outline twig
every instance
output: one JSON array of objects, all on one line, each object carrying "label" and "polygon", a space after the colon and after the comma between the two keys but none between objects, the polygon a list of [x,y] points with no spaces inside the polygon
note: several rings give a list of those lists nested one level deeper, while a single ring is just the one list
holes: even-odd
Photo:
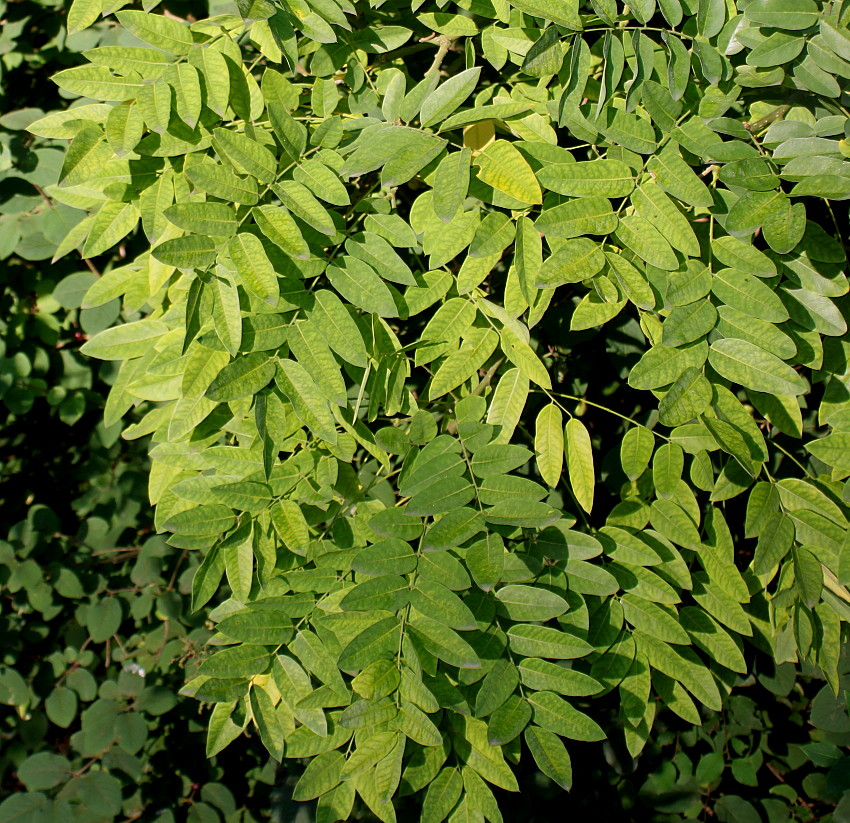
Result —
[{"label": "twig", "polygon": [[427,71],[426,75],[434,73],[438,71],[443,61],[455,42],[454,39],[443,36],[438,40],[439,46],[438,50],[431,65]]}]

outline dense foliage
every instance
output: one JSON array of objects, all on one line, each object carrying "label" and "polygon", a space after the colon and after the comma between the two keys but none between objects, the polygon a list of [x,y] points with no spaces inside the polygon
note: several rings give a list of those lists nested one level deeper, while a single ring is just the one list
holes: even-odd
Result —
[{"label": "dense foliage", "polygon": [[[771,820],[821,818],[850,785],[841,746],[848,741],[839,646],[848,595],[846,475],[850,473],[842,203],[848,193],[842,96],[850,39],[840,8],[786,0],[643,4],[620,11],[612,4],[468,2],[452,8],[256,2],[189,24],[169,12],[125,10],[89,29],[108,8],[76,0],[68,20],[90,63],[55,75],[64,94],[84,97],[64,113],[16,112],[4,118],[4,149],[22,189],[0,216],[16,333],[2,373],[17,451],[50,404],[67,425],[99,402],[92,368],[72,352],[83,337],[112,387],[97,438],[104,457],[83,479],[101,487],[73,507],[85,520],[80,535],[65,537],[55,514],[35,506],[11,533],[1,582],[19,605],[5,620],[21,635],[0,678],[18,714],[9,758],[26,790],[0,806],[0,815],[142,815],[144,807],[178,809],[156,782],[133,793],[141,769],[164,773],[171,740],[193,710],[166,697],[209,635],[202,609],[211,603],[212,647],[183,692],[212,705],[206,751],[217,763],[235,749],[252,784],[273,779],[235,739],[251,728],[272,756],[306,763],[295,801],[318,799],[317,821],[373,813],[385,821],[415,809],[427,821],[527,818],[527,792],[542,793],[541,820],[564,808],[559,786],[595,783],[596,806],[694,818],[710,806],[721,820],[759,820],[755,805]],[[110,585],[100,560],[146,523],[136,467],[123,472],[114,438],[131,409],[127,440],[151,436],[150,494],[158,536],[117,555],[113,576],[130,575],[129,592]],[[193,786],[198,755],[172,793],[200,821],[236,812],[226,788]],[[64,680],[93,669],[99,698],[79,717],[85,695]],[[36,635],[51,649],[73,613],[59,657],[33,647],[33,612],[44,616]],[[81,732],[55,743],[40,730],[82,722]],[[634,767],[652,775],[635,794]],[[816,728],[813,743],[798,728],[809,718]],[[223,780],[244,801],[246,784]],[[78,248],[88,268],[65,261]]]},{"label": "dense foliage", "polygon": [[185,660],[201,648],[209,635],[200,616],[190,614],[188,595],[194,566],[153,532],[146,496],[148,462],[143,444],[120,441],[120,426],[103,427],[102,406],[115,370],[79,355],[84,337],[107,327],[118,317],[119,304],[80,311],[80,297],[96,277],[78,255],[50,263],[75,211],[50,202],[42,189],[58,182],[64,145],[27,135],[25,126],[62,104],[48,76],[59,68],[82,61],[79,51],[109,40],[111,27],[105,24],[75,37],[65,37],[60,5],[25,2],[2,8],[3,99],[0,126],[0,410],[0,633],[0,819],[30,822],[145,819],[206,821],[244,818],[233,813],[245,809],[259,819],[271,809],[275,770],[259,752],[236,748],[215,763],[205,761],[204,728],[192,706],[178,700]]}]

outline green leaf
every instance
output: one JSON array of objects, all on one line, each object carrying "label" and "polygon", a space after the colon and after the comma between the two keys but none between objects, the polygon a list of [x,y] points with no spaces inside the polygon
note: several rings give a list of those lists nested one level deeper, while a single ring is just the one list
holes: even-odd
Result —
[{"label": "green leaf", "polygon": [[443,515],[437,523],[429,528],[425,535],[422,545],[423,551],[429,552],[440,551],[458,546],[484,529],[484,526],[479,513],[473,509],[465,507]]},{"label": "green leaf", "polygon": [[732,269],[723,269],[715,274],[712,280],[712,292],[727,305],[770,323],[780,323],[788,319],[788,312],[777,294],[761,281],[743,272]]},{"label": "green leaf", "polygon": [[255,352],[238,358],[223,368],[209,386],[205,393],[208,398],[217,402],[227,402],[258,393],[275,376],[275,363],[265,353]]},{"label": "green leaf", "polygon": [[[252,540],[252,530],[250,521],[246,521],[234,532],[228,536],[222,545],[222,552],[224,556],[225,574],[229,585],[236,601],[244,603],[249,599],[253,580],[253,562],[254,558]],[[237,508],[230,500],[222,499],[225,504]],[[266,499],[269,493],[266,489],[265,495]]]},{"label": "green leaf", "polygon": [[488,720],[488,743],[492,746],[503,746],[515,739],[528,725],[532,716],[531,708],[524,699],[516,695],[510,695],[504,703],[491,714]]},{"label": "green leaf", "polygon": [[147,127],[156,134],[164,134],[168,126],[172,109],[174,92],[171,86],[163,81],[158,81],[142,87],[136,97],[136,103]]},{"label": "green leaf", "polygon": [[269,240],[289,255],[296,258],[305,259],[309,256],[309,249],[298,226],[291,215],[285,208],[272,206],[261,206],[253,210],[253,215],[258,227]]},{"label": "green leaf", "polygon": [[423,128],[431,126],[444,120],[461,105],[472,92],[477,84],[481,70],[479,66],[465,70],[454,76],[438,87],[425,98],[420,109],[420,123]]},{"label": "green leaf", "polygon": [[673,497],[678,487],[684,467],[684,452],[679,444],[671,443],[665,443],[658,448],[653,459],[653,480],[658,496],[664,498]]},{"label": "green leaf", "polygon": [[199,235],[230,236],[236,232],[237,226],[233,209],[225,204],[206,202],[204,203],[182,203],[173,205],[165,210],[165,217],[172,223],[182,229]]},{"label": "green leaf", "polygon": [[544,481],[551,487],[557,486],[561,473],[565,451],[564,446],[564,432],[561,411],[554,403],[550,403],[541,410],[537,417],[535,427],[535,449],[538,469]]},{"label": "green leaf", "polygon": [[315,320],[320,326],[328,344],[338,355],[348,362],[359,367],[365,367],[368,359],[366,347],[358,327],[344,305],[334,293],[326,290],[321,290],[315,293],[316,308],[314,314]]},{"label": "green leaf", "polygon": [[628,166],[618,161],[608,159],[582,162],[553,164],[540,169],[538,176],[541,185],[545,188],[563,195],[578,197],[598,196],[615,198],[628,196],[634,188],[634,174]]},{"label": "green leaf", "polygon": [[620,459],[623,470],[629,480],[635,480],[642,475],[649,464],[655,444],[655,436],[645,427],[640,426],[631,428],[625,433],[620,446]]},{"label": "green leaf", "polygon": [[505,562],[503,541],[498,534],[488,534],[482,539],[470,546],[466,552],[465,563],[476,584],[484,591],[490,591],[500,582]]},{"label": "green leaf", "polygon": [[514,240],[515,224],[505,215],[499,212],[492,212],[485,217],[477,227],[469,249],[469,255],[473,258],[485,258],[501,252]]},{"label": "green leaf", "polygon": [[[688,220],[657,183],[650,181],[642,184],[632,193],[631,200],[638,215],[642,217],[658,230],[672,247],[689,256],[696,257],[700,256],[700,246]],[[648,257],[644,257],[648,262],[652,262]]]},{"label": "green leaf", "polygon": [[600,235],[608,235],[616,229],[619,221],[608,199],[603,197],[591,196],[576,199],[544,210],[535,222],[536,229],[546,236],[569,239],[587,234]]},{"label": "green leaf", "polygon": [[407,514],[418,516],[443,514],[460,508],[472,500],[475,495],[475,489],[466,478],[454,476],[445,479],[431,485],[414,495],[407,504]]},{"label": "green leaf", "polygon": [[679,426],[695,418],[706,410],[712,398],[711,384],[701,371],[692,367],[687,367],[663,397],[658,407],[659,419],[666,426]]},{"label": "green leaf", "polygon": [[141,141],[144,131],[144,122],[138,107],[131,103],[113,106],[106,120],[106,135],[108,143],[119,157],[123,156],[134,149]]},{"label": "green leaf", "polygon": [[260,645],[277,645],[285,638],[291,636],[292,621],[284,612],[271,609],[264,608],[237,612],[224,618],[217,626],[218,630],[229,637],[244,643]]},{"label": "green leaf", "polygon": [[542,202],[542,198],[539,184],[531,168],[520,152],[510,142],[503,140],[496,140],[474,159],[474,163],[478,168],[478,177],[484,183],[523,203],[538,204]]},{"label": "green leaf", "polygon": [[[295,120],[278,99],[267,99],[274,96],[273,93],[266,93],[269,120],[276,135],[280,140],[285,150],[293,160],[297,160],[303,154],[306,147],[307,133],[303,124]],[[265,72],[264,77],[264,92],[266,87],[265,78],[279,76]]]},{"label": "green leaf", "polygon": [[287,339],[291,352],[315,381],[320,390],[328,399],[340,406],[346,406],[346,386],[338,365],[324,339],[317,324],[310,322],[297,322],[289,328]]},{"label": "green leaf", "polygon": [[687,513],[672,500],[658,500],[652,503],[651,512],[651,522],[653,527],[669,540],[685,548],[690,548],[696,551],[700,545],[699,535],[695,525]]},{"label": "green leaf", "polygon": [[499,602],[499,609],[516,622],[545,621],[564,613],[569,606],[564,599],[553,592],[524,585],[506,585],[497,590],[496,597]]},{"label": "green leaf", "polygon": [[262,742],[273,757],[280,760],[283,758],[284,730],[280,721],[275,712],[275,708],[266,691],[260,688],[252,688],[250,695],[251,709],[254,721],[259,731]]},{"label": "green leaf", "polygon": [[557,30],[553,27],[546,28],[539,38],[532,46],[526,54],[521,67],[524,73],[537,77],[545,77],[557,74],[563,63],[565,51]]},{"label": "green leaf", "polygon": [[120,102],[137,98],[136,97],[144,86],[139,76],[127,78],[114,76],[106,66],[83,65],[60,71],[52,77],[53,82],[63,89],[74,94],[99,100]]},{"label": "green leaf", "polygon": [[229,102],[231,81],[227,61],[221,52],[209,49],[191,49],[188,58],[190,63],[199,71],[204,82],[208,107],[222,118]]},{"label": "green leaf", "polygon": [[175,109],[177,114],[190,129],[194,129],[200,117],[202,102],[202,95],[200,75],[198,69],[187,63],[179,63],[166,72],[166,78],[174,90],[175,94]]},{"label": "green leaf", "polygon": [[795,396],[806,393],[806,385],[803,379],[791,368],[774,355],[748,341],[730,338],[717,340],[711,346],[709,352],[709,363],[722,376],[745,387],[772,394]]},{"label": "green leaf", "polygon": [[139,214],[134,204],[109,201],[96,213],[93,221],[82,253],[84,257],[90,258],[101,254],[114,246],[135,228],[139,219]]},{"label": "green leaf", "polygon": [[509,326],[505,326],[499,332],[501,347],[507,358],[519,368],[521,372],[533,382],[547,390],[551,389],[552,385],[548,371],[540,359],[526,342]]},{"label": "green leaf", "polygon": [[82,346],[81,351],[88,356],[104,360],[125,360],[143,355],[161,337],[169,330],[160,320],[144,319],[101,331]]},{"label": "green leaf", "polygon": [[784,360],[793,358],[797,352],[797,347],[791,338],[772,324],[757,318],[752,315],[729,306],[720,306],[718,310],[719,318],[716,325],[717,330],[725,337],[744,339],[776,355]]},{"label": "green leaf", "polygon": [[76,692],[65,686],[57,686],[47,697],[45,701],[45,709],[48,719],[53,723],[62,728],[68,728],[73,722],[76,717],[78,709],[78,698]]},{"label": "green leaf", "polygon": [[317,200],[306,186],[291,180],[286,180],[272,185],[273,190],[287,209],[309,226],[320,232],[329,236],[335,235],[336,229],[332,218],[324,206]]},{"label": "green leaf", "polygon": [[271,521],[275,531],[283,542],[286,548],[299,555],[305,556],[309,548],[310,540],[308,525],[300,506],[294,500],[278,500],[271,507],[270,511]]},{"label": "green leaf", "polygon": [[776,275],[776,268],[774,263],[767,255],[755,248],[746,241],[729,236],[724,236],[715,239],[712,245],[712,253],[723,263],[731,268],[760,277],[769,277]]},{"label": "green leaf", "polygon": [[67,779],[70,775],[71,765],[67,758],[47,752],[40,752],[29,757],[17,768],[17,775],[20,781],[31,791],[50,789]]},{"label": "green leaf", "polygon": [[508,631],[508,639],[512,649],[518,654],[528,657],[539,657],[553,659],[572,659],[585,656],[591,652],[592,648],[585,640],[566,632],[551,628],[532,624],[513,625]]},{"label": "green leaf", "polygon": [[342,670],[348,672],[353,672],[364,669],[368,666],[396,652],[398,648],[401,627],[395,617],[388,617],[374,623],[359,634],[344,648],[339,658],[339,665]]},{"label": "green leaf", "polygon": [[276,303],[279,297],[278,278],[260,240],[254,235],[246,233],[241,233],[232,237],[228,245],[228,252],[240,277],[247,288],[263,300],[272,305]]},{"label": "green leaf", "polygon": [[463,15],[443,13],[427,13],[417,16],[420,22],[437,32],[452,37],[474,36],[478,31],[473,21]]},{"label": "green leaf", "polygon": [[593,452],[589,433],[583,423],[577,418],[571,417],[565,426],[566,459],[571,489],[577,501],[584,511],[590,512],[593,504],[595,479]]},{"label": "green leaf", "polygon": [[529,381],[519,370],[514,368],[504,373],[501,378],[491,401],[487,417],[487,422],[499,428],[499,433],[495,439],[496,443],[507,443],[510,439],[522,414],[529,391]]},{"label": "green leaf", "polygon": [[293,172],[294,179],[306,187],[317,197],[337,206],[345,206],[350,204],[350,199],[347,190],[336,174],[324,164],[314,159],[309,159],[302,162]]},{"label": "green leaf", "polygon": [[227,270],[219,266],[212,280],[212,291],[214,296],[213,311],[213,325],[217,336],[226,349],[231,355],[235,356],[241,346],[242,332],[242,318],[237,287],[235,282]]},{"label": "green leaf", "polygon": [[218,589],[224,572],[224,558],[219,545],[214,545],[209,551],[201,564],[196,571],[192,581],[192,611],[195,612],[208,602]]},{"label": "green leaf", "polygon": [[678,259],[666,237],[650,222],[638,214],[632,214],[620,218],[616,231],[616,237],[624,245],[631,250],[641,259],[653,266],[668,271],[675,271],[679,266]]},{"label": "green leaf", "polygon": [[199,669],[199,673],[213,678],[244,678],[265,673],[271,665],[271,654],[264,646],[241,644],[217,652],[203,661]]},{"label": "green leaf", "polygon": [[707,613],[698,608],[689,606],[682,609],[679,615],[680,622],[695,643],[713,659],[730,670],[743,674],[747,673],[747,666],[743,655],[731,635],[716,621]]},{"label": "green leaf", "polygon": [[812,551],[804,547],[794,547],[792,551],[795,581],[797,589],[803,602],[808,608],[812,608],[820,599],[823,586],[823,570],[820,562]]},{"label": "green leaf", "polygon": [[190,28],[171,18],[143,11],[131,10],[125,10],[116,13],[116,17],[124,28],[143,41],[172,54],[181,55],[187,55],[194,44]]},{"label": "green leaf", "polygon": [[191,166],[185,170],[186,176],[193,185],[205,192],[226,201],[248,205],[255,205],[258,201],[257,183],[253,177],[241,177],[231,169],[225,166],[205,163]]},{"label": "green leaf", "polygon": [[535,693],[528,697],[533,713],[534,722],[545,729],[568,739],[584,741],[594,741],[601,740],[606,738],[605,732],[590,717],[574,708],[569,702],[551,692],[542,691]]},{"label": "green leaf", "polygon": [[768,191],[779,187],[779,179],[763,159],[757,158],[745,158],[745,159],[726,164],[719,174],[719,178],[728,185],[741,187],[754,191]]},{"label": "green leaf", "polygon": [[430,784],[423,800],[421,819],[422,823],[440,823],[447,818],[454,808],[461,796],[463,788],[463,783],[460,772],[456,769],[444,767],[436,776]]},{"label": "green leaf", "polygon": [[343,598],[340,604],[343,609],[349,611],[366,611],[376,609],[381,609],[391,611],[397,611],[409,601],[409,593],[406,579],[398,575],[385,575],[372,578],[358,584]]},{"label": "green leaf", "polygon": [[410,544],[402,540],[396,539],[388,539],[359,550],[351,562],[351,568],[362,574],[372,575],[393,574],[406,574],[412,572],[416,567],[417,561]]},{"label": "green leaf", "polygon": [[632,369],[628,378],[629,385],[636,389],[655,389],[675,382],[687,368],[701,366],[707,354],[708,347],[702,342],[691,346],[676,349],[662,345],[657,345],[646,351],[639,361]]},{"label": "green leaf", "polygon": [[440,306],[428,322],[422,332],[421,337],[424,341],[432,341],[436,343],[453,343],[466,333],[475,320],[477,313],[475,305],[470,301],[459,298],[451,298]]},{"label": "green leaf", "polygon": [[781,214],[787,205],[787,199],[783,193],[778,191],[747,191],[730,209],[725,226],[726,230],[737,235],[751,234],[764,224],[765,220],[772,214]]},{"label": "green leaf", "polygon": [[346,250],[353,255],[367,263],[378,272],[383,279],[409,286],[417,286],[416,281],[408,265],[395,251],[385,239],[375,234],[367,233],[363,235],[358,235],[346,241]]},{"label": "green leaf", "polygon": [[191,235],[166,240],[151,250],[152,256],[162,263],[182,269],[206,269],[215,261],[217,245],[212,238],[200,235]]},{"label": "green leaf", "polygon": [[417,611],[426,616],[439,621],[454,629],[468,631],[476,628],[475,617],[466,605],[461,601],[459,597],[440,583],[424,579],[419,579],[410,594],[410,603]]},{"label": "green leaf", "polygon": [[798,2],[794,0],[756,0],[745,9],[745,18],[757,25],[789,30],[803,30],[817,22],[818,8],[815,3],[810,0],[802,0]]},{"label": "green leaf", "polygon": [[565,790],[569,791],[572,786],[572,767],[568,752],[557,735],[537,726],[530,726],[525,730],[524,739],[537,765],[544,774],[549,777]]},{"label": "green leaf", "polygon": [[532,222],[527,217],[523,217],[517,222],[514,260],[514,264],[519,282],[521,292],[526,302],[531,306],[534,302],[537,274],[540,270],[542,259],[542,241]]},{"label": "green leaf", "polygon": [[519,672],[522,683],[527,687],[536,691],[551,691],[563,695],[584,696],[599,693],[602,689],[602,685],[588,675],[560,664],[532,658],[524,660],[519,664]]},{"label": "green leaf", "polygon": [[423,529],[421,520],[409,517],[404,511],[394,508],[376,512],[369,520],[369,528],[377,534],[384,537],[393,538],[409,541],[415,540],[421,536]]},{"label": "green leaf", "polygon": [[101,16],[103,4],[101,0],[74,0],[68,12],[68,33],[72,34],[90,27]]},{"label": "green leaf", "polygon": [[579,282],[592,277],[605,267],[606,259],[599,245],[591,239],[582,237],[569,240],[559,246],[556,252],[549,256],[538,269],[536,285],[541,288],[554,288],[560,285]]},{"label": "green leaf", "polygon": [[[696,207],[710,206],[713,200],[709,190],[694,172],[689,165],[684,162],[674,144],[670,143],[659,153],[648,159],[647,170],[654,175],[657,183],[666,193],[688,205]],[[672,37],[670,41],[682,45],[678,38]],[[690,56],[683,46],[686,59],[690,62]]]},{"label": "green leaf", "polygon": [[560,513],[545,502],[539,502],[521,493],[512,499],[503,499],[488,508],[484,513],[485,519],[492,524],[528,528],[544,528],[560,518]]},{"label": "green leaf", "polygon": [[262,183],[270,183],[275,179],[277,168],[277,161],[269,149],[245,135],[238,132],[222,128],[218,128],[213,131],[214,136],[213,145],[219,155],[238,170],[257,179]]},{"label": "green leaf", "polygon": [[708,669],[700,662],[698,657],[689,647],[681,646],[672,647],[640,631],[636,631],[635,635],[638,648],[645,653],[651,666],[681,684],[706,706],[716,711],[721,705],[721,699],[717,686]]},{"label": "green leaf", "polygon": [[426,617],[419,617],[410,621],[409,626],[414,636],[429,652],[450,665],[463,669],[477,669],[481,667],[481,663],[473,648],[454,631],[441,623]]},{"label": "green leaf", "polygon": [[805,449],[815,457],[828,465],[845,472],[850,468],[850,433],[834,431],[826,436],[804,444]]},{"label": "green leaf", "polygon": [[472,472],[478,477],[484,478],[489,476],[505,474],[526,464],[534,454],[524,447],[516,445],[489,444],[475,451],[471,458],[470,465]]},{"label": "green leaf", "polygon": [[280,360],[278,366],[276,381],[280,389],[292,403],[296,416],[318,437],[332,444],[336,443],[337,439],[336,425],[326,400],[310,374],[297,362],[290,360]]},{"label": "green leaf", "polygon": [[469,183],[469,173],[471,158],[471,150],[466,147],[457,152],[453,152],[446,155],[437,168],[434,184],[433,208],[438,217],[444,222],[449,222],[460,209],[467,195]]},{"label": "green leaf", "polygon": [[429,387],[429,397],[432,401],[456,388],[476,374],[494,351],[498,342],[498,335],[491,329],[473,329],[465,338],[459,350],[448,356],[435,373]]},{"label": "green leaf", "polygon": [[346,257],[341,266],[333,265],[329,266],[326,272],[328,278],[335,289],[346,300],[364,311],[376,314],[380,317],[398,317],[399,311],[392,293],[371,266],[354,257]]},{"label": "green leaf", "polygon": [[321,754],[311,760],[295,787],[293,791],[293,800],[302,801],[316,798],[326,793],[335,787],[340,781],[345,760],[344,755],[338,751],[329,751]]},{"label": "green leaf", "polygon": [[689,645],[690,640],[687,634],[679,624],[678,619],[660,605],[628,593],[621,598],[625,620],[636,628],[657,639],[674,644]]}]

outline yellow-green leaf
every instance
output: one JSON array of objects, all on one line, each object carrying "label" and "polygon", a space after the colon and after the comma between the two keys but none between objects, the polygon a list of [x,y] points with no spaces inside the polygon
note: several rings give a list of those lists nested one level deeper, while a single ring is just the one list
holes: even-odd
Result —
[{"label": "yellow-green leaf", "polygon": [[538,468],[543,479],[550,487],[556,487],[560,478],[564,456],[564,431],[562,421],[562,414],[557,405],[551,403],[543,407],[537,416],[535,430],[535,450]]},{"label": "yellow-green leaf", "polygon": [[533,171],[523,156],[509,141],[497,140],[491,144],[473,161],[478,167],[478,177],[483,182],[523,203],[539,205],[542,201],[541,189]]},{"label": "yellow-green leaf", "polygon": [[573,417],[566,423],[565,432],[567,465],[571,487],[576,499],[583,510],[589,513],[592,508],[594,493],[595,480],[593,452],[589,433],[583,423],[577,418]]}]

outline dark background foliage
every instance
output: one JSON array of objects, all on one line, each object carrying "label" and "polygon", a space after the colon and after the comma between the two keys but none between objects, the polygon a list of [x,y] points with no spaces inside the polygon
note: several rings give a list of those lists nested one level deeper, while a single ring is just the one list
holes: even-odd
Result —
[{"label": "dark background foliage", "polygon": [[[195,702],[177,696],[195,656],[210,634],[201,615],[191,613],[189,595],[194,560],[153,533],[146,491],[147,471],[144,443],[119,440],[119,427],[104,428],[100,410],[114,370],[77,354],[82,341],[118,318],[118,303],[81,311],[80,298],[95,276],[76,255],[49,262],[67,227],[67,206],[52,207],[42,190],[58,178],[62,148],[29,136],[23,129],[41,114],[65,105],[49,77],[59,69],[77,64],[82,50],[111,42],[113,28],[104,22],[69,38],[63,26],[69,3],[28,0],[0,5],[0,512],[0,821],[187,821],[312,820],[312,806],[290,800],[299,766],[277,767],[255,738],[244,736],[212,760],[205,756],[206,721]],[[521,793],[498,795],[506,821],[553,821],[573,815],[605,820],[715,819],[740,823],[850,819],[850,723],[846,703],[810,672],[763,658],[721,714],[704,711],[704,725],[694,728],[665,713],[638,762],[614,744],[578,744],[573,751],[574,788],[568,797],[528,760],[520,768]],[[630,331],[626,323],[607,342],[611,384],[595,381],[598,391],[610,395],[625,364],[635,358]],[[590,377],[588,361],[558,349],[569,365],[573,392],[583,395]],[[176,16],[204,16],[197,4],[171,3],[167,8]],[[588,407],[584,420],[596,435],[611,422]],[[598,705],[600,723],[616,724],[617,705]],[[639,414],[627,390],[616,395],[624,413]],[[407,797],[402,813],[418,818],[417,801]],[[554,342],[561,336],[555,327],[545,330]],[[117,261],[102,258],[97,264],[108,268]]]}]

